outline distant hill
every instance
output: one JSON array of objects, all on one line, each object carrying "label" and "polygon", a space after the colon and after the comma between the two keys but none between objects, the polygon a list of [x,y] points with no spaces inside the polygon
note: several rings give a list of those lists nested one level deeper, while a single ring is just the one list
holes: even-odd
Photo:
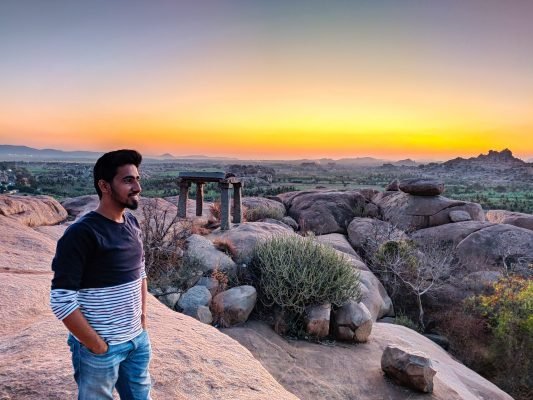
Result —
[{"label": "distant hill", "polygon": [[508,149],[505,149],[499,152],[493,150],[489,150],[488,154],[481,154],[477,157],[473,157],[466,159],[459,157],[445,162],[440,165],[446,168],[453,168],[460,167],[460,168],[472,166],[492,168],[497,167],[501,168],[520,167],[528,165],[524,161],[513,156],[512,152]]},{"label": "distant hill", "polygon": [[59,160],[68,159],[89,159],[93,160],[99,157],[102,153],[86,151],[65,151],[53,149],[37,149],[25,146],[5,145],[0,145],[0,156],[2,159],[15,160],[27,160],[36,159],[34,160],[49,159]]}]

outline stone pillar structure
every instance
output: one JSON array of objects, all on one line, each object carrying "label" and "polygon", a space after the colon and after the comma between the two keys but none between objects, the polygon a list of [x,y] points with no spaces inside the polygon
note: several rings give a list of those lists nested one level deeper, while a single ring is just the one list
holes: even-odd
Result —
[{"label": "stone pillar structure", "polygon": [[180,191],[178,207],[178,216],[181,218],[186,218],[187,201],[188,197],[189,187],[190,187],[191,183],[187,181],[183,181],[181,182],[180,183]]},{"label": "stone pillar structure", "polygon": [[197,182],[196,185],[196,216],[202,216],[203,207],[204,191],[204,183],[202,182]]},{"label": "stone pillar structure", "polygon": [[242,202],[241,198],[242,192],[242,183],[234,183],[233,186],[234,191],[233,202],[233,223],[241,223],[242,221]]},{"label": "stone pillar structure", "polygon": [[220,226],[221,230],[228,230],[231,228],[230,215],[230,193],[229,189],[230,185],[226,182],[219,182],[219,188],[221,195],[221,211],[220,209],[221,217],[221,224]]}]

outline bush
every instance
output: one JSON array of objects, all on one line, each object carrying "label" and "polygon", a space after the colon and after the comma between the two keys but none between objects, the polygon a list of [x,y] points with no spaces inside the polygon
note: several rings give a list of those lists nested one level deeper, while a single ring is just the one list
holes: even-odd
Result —
[{"label": "bush", "polygon": [[349,261],[336,253],[334,249],[325,246],[316,242],[313,237],[288,236],[277,236],[260,243],[255,249],[251,267],[257,277],[259,286],[258,297],[262,304],[268,308],[274,307],[280,310],[284,316],[295,323],[293,327],[289,321],[289,331],[296,332],[301,328],[301,318],[305,311],[306,306],[330,303],[339,307],[350,299],[360,300],[359,272],[353,268]]},{"label": "bush", "polygon": [[494,382],[517,398],[531,398],[531,387],[533,387],[533,375],[531,357],[533,353],[533,281],[514,275],[510,275],[502,278],[493,285],[493,293],[489,295],[480,295],[469,300],[467,304],[472,310],[487,319],[493,338],[491,342],[489,359],[492,363],[495,373]]},{"label": "bush", "polygon": [[268,218],[280,220],[284,217],[283,211],[279,209],[270,207],[261,206],[259,207],[251,208],[247,208],[244,213],[245,220],[252,222]]}]

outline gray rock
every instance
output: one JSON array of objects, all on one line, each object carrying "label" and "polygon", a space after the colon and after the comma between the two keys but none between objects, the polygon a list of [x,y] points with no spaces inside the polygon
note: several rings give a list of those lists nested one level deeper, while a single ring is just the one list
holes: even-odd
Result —
[{"label": "gray rock", "polygon": [[403,240],[407,238],[407,235],[402,231],[393,227],[393,225],[387,222],[370,218],[354,218],[348,226],[348,236],[350,244],[357,250],[363,250],[368,244],[368,240],[373,241],[378,243],[382,243],[389,240]]},{"label": "gray rock", "polygon": [[255,306],[257,295],[256,289],[252,286],[245,285],[232,288],[219,294],[214,297],[211,308],[213,312],[216,321],[223,327],[228,327],[246,321]]},{"label": "gray rock", "polygon": [[490,210],[486,212],[486,217],[489,222],[497,223],[506,224],[512,225],[531,230],[533,230],[533,215],[524,213],[515,212],[504,210]]},{"label": "gray rock", "polygon": [[476,221],[485,222],[484,212],[479,204],[462,201],[452,200],[442,196],[416,196],[401,192],[382,192],[374,197],[373,202],[379,206],[382,218],[397,228],[406,231],[413,231],[426,228],[450,223],[449,212],[457,210],[464,210],[470,214],[472,220]]},{"label": "gray rock", "polygon": [[334,234],[319,235],[315,237],[317,241],[323,244],[329,245],[340,252],[348,254],[352,256],[361,261],[361,258],[356,252],[353,248],[345,235],[337,233],[332,233]]},{"label": "gray rock", "polygon": [[281,194],[277,196],[285,205],[288,215],[298,222],[301,230],[311,231],[318,235],[333,233],[345,233],[347,225],[356,216],[360,216],[364,211],[365,206],[368,201],[360,191],[348,191],[344,192],[336,191],[301,191]]},{"label": "gray rock", "polygon": [[184,257],[186,262],[193,262],[196,268],[204,274],[216,269],[225,271],[231,275],[235,274],[236,268],[235,262],[226,254],[218,250],[210,240],[200,235],[194,234],[187,239],[187,249],[185,252]]},{"label": "gray rock", "polygon": [[413,195],[424,196],[436,196],[442,194],[444,191],[444,184],[441,182],[434,179],[422,178],[416,178],[412,179],[407,179],[400,181],[399,185],[399,189],[403,192],[408,193]]},{"label": "gray rock", "polygon": [[251,223],[243,223],[233,226],[230,230],[224,231],[218,229],[213,232],[207,237],[212,240],[219,239],[228,240],[234,245],[236,252],[235,262],[240,263],[250,264],[253,254],[253,250],[257,243],[270,237],[284,234],[289,235],[296,235],[291,229],[274,224],[262,222],[253,222]]},{"label": "gray rock", "polygon": [[193,314],[187,314],[206,324],[210,325],[213,321],[212,313],[211,312],[208,306],[199,306]]},{"label": "gray rock", "polygon": [[259,220],[265,218],[271,218],[280,219],[285,216],[286,212],[285,207],[281,202],[262,197],[243,197],[242,202],[243,206],[247,208],[245,214],[248,221],[251,222]]},{"label": "gray rock", "polygon": [[161,302],[169,307],[169,308],[174,309],[181,296],[181,293],[175,292],[176,293],[171,293],[158,297],[158,298]]},{"label": "gray rock", "polygon": [[220,285],[218,280],[217,280],[212,277],[201,277],[197,283],[195,284],[198,286],[205,286],[210,292],[212,296],[214,296],[218,293],[220,289]]},{"label": "gray rock", "polygon": [[325,337],[329,334],[330,316],[331,308],[331,304],[323,304],[325,305],[310,306],[306,308],[305,319],[306,330],[307,334],[314,337],[321,338]]},{"label": "gray rock", "polygon": [[366,342],[372,330],[373,320],[369,311],[363,303],[358,303],[355,301],[350,301],[337,310],[333,312],[333,327],[336,338],[340,340],[360,342]]},{"label": "gray rock", "polygon": [[461,210],[453,210],[449,212],[449,217],[452,222],[461,222],[473,220],[472,219],[470,215],[467,211]]},{"label": "gray rock", "polygon": [[394,316],[394,309],[393,304],[384,287],[376,276],[370,271],[360,271],[360,279],[361,301],[367,308],[372,316],[373,321],[386,316]]},{"label": "gray rock", "polygon": [[182,311],[188,315],[196,315],[197,307],[204,306],[209,306],[211,302],[212,298],[211,294],[208,289],[204,286],[194,286],[182,294],[177,304]]},{"label": "gray rock", "polygon": [[299,229],[299,225],[298,224],[292,217],[286,216],[282,218],[282,222],[289,226],[295,231],[296,231]]},{"label": "gray rock", "polygon": [[425,393],[431,393],[433,390],[433,378],[436,373],[431,361],[424,353],[407,350],[394,345],[388,345],[384,351],[381,360],[381,367],[385,374],[401,385],[409,387]]},{"label": "gray rock", "polygon": [[376,204],[372,203],[367,203],[364,208],[363,216],[371,218],[378,218],[380,215],[379,207]]},{"label": "gray rock", "polygon": [[387,191],[399,191],[399,183],[400,183],[398,179],[395,179],[389,183],[385,189]]}]

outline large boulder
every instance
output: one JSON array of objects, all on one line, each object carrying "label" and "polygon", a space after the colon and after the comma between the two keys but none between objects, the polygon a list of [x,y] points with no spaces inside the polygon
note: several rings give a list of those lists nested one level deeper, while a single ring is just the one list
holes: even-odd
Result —
[{"label": "large boulder", "polygon": [[515,212],[504,210],[490,210],[486,212],[486,217],[487,221],[495,223],[499,223],[512,225],[531,230],[533,230],[533,215],[524,213]]},{"label": "large boulder", "polygon": [[287,213],[299,223],[300,230],[311,231],[318,235],[333,233],[346,233],[346,228],[350,221],[356,216],[361,216],[364,212],[366,204],[369,202],[361,192],[357,191],[348,191],[344,192],[336,191],[303,191],[301,192],[281,194],[277,196],[283,203],[287,209]]},{"label": "large boulder", "polygon": [[459,210],[467,212],[473,221],[485,221],[484,213],[480,205],[476,203],[454,200],[441,196],[416,196],[401,192],[392,192],[383,192],[375,196],[373,200],[379,207],[383,220],[388,221],[397,228],[406,231],[412,231],[429,227],[451,223],[450,212]]},{"label": "large boulder", "polygon": [[242,203],[246,208],[245,215],[248,221],[254,221],[265,218],[271,218],[280,219],[284,217],[286,212],[285,207],[281,202],[266,198],[262,197],[245,197],[242,199]]},{"label": "large boulder", "polygon": [[389,240],[403,240],[407,238],[407,235],[402,231],[396,228],[388,222],[370,218],[360,218],[356,217],[349,223],[347,231],[350,244],[356,249],[362,251],[368,246],[374,246]]},{"label": "large boulder", "polygon": [[381,367],[385,374],[401,385],[407,386],[422,392],[429,393],[433,392],[433,378],[436,373],[431,361],[426,354],[411,350],[404,349],[398,346],[392,345],[388,345],[384,351],[381,360]]},{"label": "large boulder", "polygon": [[360,342],[366,342],[372,331],[373,319],[369,311],[363,303],[358,303],[355,301],[349,301],[337,310],[333,312],[333,327],[336,338],[340,340]]},{"label": "large boulder", "polygon": [[218,323],[225,328],[239,323],[245,322],[248,318],[256,303],[257,297],[256,289],[252,286],[246,285],[235,287],[220,293],[215,296],[212,302],[211,308]]},{"label": "large boulder", "polygon": [[400,181],[398,186],[400,191],[414,195],[423,196],[436,196],[442,194],[444,191],[444,183],[434,179],[426,178],[413,178],[411,179],[407,179]]},{"label": "large boulder", "polygon": [[[434,384],[431,400],[455,400],[474,399],[513,400],[510,396],[490,382],[454,359],[438,345],[414,331],[398,325],[374,323],[370,340],[363,344],[344,343],[336,346],[325,346],[305,341],[289,341],[279,336],[265,322],[249,321],[242,325],[221,331],[236,340],[248,349],[274,377],[282,385],[301,399],[321,399],[336,400],[355,399],[364,400],[387,399],[403,400],[427,398],[396,385],[383,378],[380,361],[383,352],[387,345],[394,343],[402,347],[413,348],[425,353],[430,357],[437,372],[433,380]],[[355,373],[354,366],[361,366]]]},{"label": "large boulder", "polygon": [[354,257],[362,262],[361,258],[356,252],[353,248],[345,235],[336,233],[329,234],[316,236],[317,241],[323,244],[329,245],[335,249],[343,253],[348,254],[353,257]]},{"label": "large boulder", "polygon": [[31,227],[36,227],[44,225],[54,225],[64,221],[67,217],[67,212],[57,200],[49,196],[32,196],[10,195],[1,194],[0,197],[0,216],[6,216],[24,225]]},{"label": "large boulder", "polygon": [[370,312],[374,321],[386,316],[394,316],[394,309],[392,301],[387,293],[385,288],[376,276],[370,271],[360,270],[360,279],[361,301],[367,308]]},{"label": "large boulder", "polygon": [[451,246],[454,258],[452,274],[432,296],[426,298],[426,304],[435,309],[448,309],[454,305],[460,304],[465,298],[481,293],[503,273],[509,270],[520,273],[527,274],[528,267],[533,259],[533,231],[511,225],[471,221],[444,225],[420,230],[413,233],[410,237],[423,248],[433,248],[437,246]]},{"label": "large boulder", "polygon": [[225,271],[230,275],[234,275],[236,270],[236,263],[225,253],[217,249],[213,243],[207,238],[197,234],[193,234],[187,238],[186,242],[187,248],[184,254],[184,261],[190,265],[194,265],[196,270],[205,274],[215,270]]},{"label": "large boulder", "polygon": [[263,222],[254,222],[250,223],[244,223],[233,225],[231,229],[223,231],[219,229],[212,232],[208,237],[211,241],[216,239],[228,241],[232,243],[236,252],[234,259],[237,263],[249,264],[253,256],[253,251],[255,247],[260,241],[265,240],[273,236],[282,235],[296,235],[292,230],[286,227],[275,224]]},{"label": "large boulder", "polygon": [[533,260],[533,231],[511,225],[474,222],[463,222],[423,229],[412,234],[411,238],[422,245],[431,246],[437,243],[451,243],[455,248],[455,253],[461,268],[456,273],[468,273],[483,270],[498,270],[503,266],[503,262],[516,263],[522,260],[529,261]]},{"label": "large boulder", "polygon": [[97,194],[92,195],[87,195],[70,198],[65,199],[61,203],[63,207],[67,210],[69,216],[76,218],[80,217],[85,214],[96,209],[99,204],[99,199]]}]

